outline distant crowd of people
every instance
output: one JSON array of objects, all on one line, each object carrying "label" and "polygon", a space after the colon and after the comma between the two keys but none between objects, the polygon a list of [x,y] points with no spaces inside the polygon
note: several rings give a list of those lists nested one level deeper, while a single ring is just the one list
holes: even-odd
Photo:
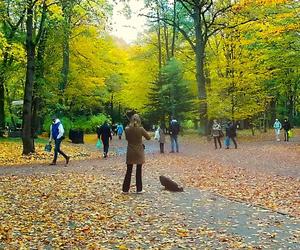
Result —
[{"label": "distant crowd of people", "polygon": [[[124,132],[127,143],[126,162],[127,168],[122,188],[122,192],[125,194],[129,193],[133,165],[136,164],[136,193],[143,193],[142,176],[142,166],[145,161],[145,156],[144,152],[145,146],[143,143],[143,136],[146,140],[150,140],[151,138],[147,131],[142,127],[140,118],[138,114],[133,114],[130,119],[128,126],[124,129],[123,125],[120,123],[110,126],[107,120],[102,125],[97,127],[97,134],[98,142],[102,142],[103,148],[103,156],[105,159],[108,155],[110,141],[113,139],[112,135],[117,135],[120,141]],[[227,122],[224,127],[225,129],[225,136],[221,124],[215,119],[211,128],[211,135],[213,138],[215,149],[222,148],[221,138],[225,137],[224,142],[225,149],[229,149],[230,145],[230,141],[232,141],[235,149],[237,149],[236,132],[237,128],[237,124],[232,121]],[[63,152],[60,148],[61,143],[64,138],[64,129],[62,124],[56,116],[53,116],[50,128],[50,134],[49,145],[53,139],[55,143],[54,154],[54,159],[50,165],[56,165],[57,158],[59,152],[65,159],[67,164],[69,163],[70,157]],[[178,137],[180,130],[180,123],[174,118],[172,118],[169,124],[168,132],[170,136],[171,144],[171,149],[170,153],[179,153],[179,148]],[[289,137],[291,126],[288,120],[284,119],[283,123],[276,119],[273,126],[275,131],[276,140],[280,142],[280,131],[284,129],[284,140],[289,142]],[[164,123],[156,127],[154,138],[159,144],[160,153],[164,154],[165,150],[166,136]]]}]

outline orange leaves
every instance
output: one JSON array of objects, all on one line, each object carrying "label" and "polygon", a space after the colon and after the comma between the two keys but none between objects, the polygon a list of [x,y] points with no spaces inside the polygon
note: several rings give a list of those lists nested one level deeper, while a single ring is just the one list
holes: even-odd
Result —
[{"label": "orange leaves", "polygon": [[[24,165],[25,164],[48,163],[52,162],[53,156],[53,147],[51,153],[45,152],[44,149],[45,144],[36,143],[35,147],[36,153],[28,155],[21,155],[22,151],[22,146],[21,142],[0,142],[0,166]],[[88,157],[93,158],[99,157],[99,152],[88,152],[84,146],[80,145],[76,145],[65,142],[62,143],[61,149],[69,155],[71,156],[71,160],[75,160],[84,159]],[[58,159],[60,161],[64,161],[63,157],[60,156]]]}]

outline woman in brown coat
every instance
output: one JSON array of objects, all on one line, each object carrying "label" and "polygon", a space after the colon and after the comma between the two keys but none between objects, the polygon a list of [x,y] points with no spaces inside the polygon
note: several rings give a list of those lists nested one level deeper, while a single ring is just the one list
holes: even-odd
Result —
[{"label": "woman in brown coat", "polygon": [[144,137],[148,140],[150,140],[150,136],[142,126],[141,128],[141,122],[140,117],[135,113],[131,118],[129,126],[125,128],[125,137],[128,142],[126,159],[127,169],[123,184],[123,193],[128,193],[130,186],[133,164],[137,164],[136,173],[136,189],[137,193],[142,193],[142,165],[145,161],[144,148],[142,141],[142,137]]}]

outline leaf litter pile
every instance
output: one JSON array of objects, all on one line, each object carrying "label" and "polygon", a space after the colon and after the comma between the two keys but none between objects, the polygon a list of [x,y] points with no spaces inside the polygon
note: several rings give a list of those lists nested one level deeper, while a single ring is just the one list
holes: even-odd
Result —
[{"label": "leaf litter pile", "polygon": [[[172,199],[178,195],[166,192],[161,192],[158,186],[153,186],[149,194],[137,195],[122,195],[120,191],[124,170],[124,159],[118,157],[107,162],[101,160],[95,161],[97,169],[88,168],[86,173],[67,172],[24,176],[0,176],[0,249],[9,247],[10,249],[35,248],[45,249],[60,248],[115,249],[171,249],[175,247],[195,249],[263,249],[269,244],[258,241],[248,241],[222,227],[218,229],[214,227],[215,221],[206,220],[204,215],[202,222],[194,226],[189,225],[195,220],[187,220],[178,206],[174,206]],[[161,174],[169,175],[184,185],[185,189],[189,187],[194,187],[235,200],[257,205],[284,214],[291,215],[295,225],[299,225],[300,209],[299,193],[300,183],[297,178],[266,174],[262,172],[248,170],[228,164],[221,164],[215,161],[201,157],[189,157],[183,154],[167,154],[163,155],[147,155],[147,162],[144,168],[144,178],[158,181],[157,177]],[[270,220],[262,221],[253,217],[254,222],[249,221],[250,227],[252,223],[257,223],[263,229],[257,231],[263,235],[261,239],[267,240],[276,245],[279,239],[276,232],[264,232],[264,227],[269,224]],[[284,229],[281,219],[274,219],[272,223],[283,230],[291,234],[285,243],[295,245],[300,245],[300,230]],[[94,155],[86,155],[81,148],[77,148],[79,155],[74,151],[73,158],[85,159]],[[15,164],[35,162],[36,156],[21,162],[19,157]],[[224,221],[223,224],[230,228],[234,228],[239,223]],[[89,161],[78,162],[83,169],[90,165]],[[53,156],[48,156],[37,160],[46,163]],[[117,171],[121,175],[116,182],[116,176],[111,176],[112,171]],[[218,207],[210,209],[216,213],[226,202]],[[215,198],[208,197],[205,203],[214,202]],[[275,245],[268,245],[271,250]],[[69,147],[67,152],[73,152]],[[198,204],[202,208],[204,203]],[[193,204],[197,204],[196,198]],[[107,169],[111,170],[105,173]]]},{"label": "leaf litter pile", "polygon": [[152,164],[161,164],[165,159],[164,168],[165,172],[172,172],[177,171],[178,178],[186,185],[212,191],[226,197],[239,201],[247,202],[252,204],[259,205],[284,214],[288,214],[296,217],[300,217],[300,180],[292,177],[286,177],[282,176],[265,174],[261,172],[248,170],[241,168],[228,165],[223,165],[206,159],[194,157],[179,156],[173,157],[162,157],[156,158]]},{"label": "leaf litter pile", "polygon": [[[14,142],[1,142],[0,147],[0,166],[8,166],[29,164],[44,163],[50,163],[53,159],[53,147],[51,152],[45,152],[44,148],[45,146],[44,144],[36,143],[35,148],[36,152],[32,154],[28,155],[21,155],[22,151],[22,144]],[[83,145],[77,145],[69,143],[64,142],[61,147],[61,150],[71,156],[71,160],[82,160],[88,158],[96,158],[100,156],[99,152],[92,151],[88,151]],[[59,157],[57,161],[63,161],[63,157]]]},{"label": "leaf litter pile", "polygon": [[[158,189],[142,195],[124,195],[120,193],[120,183],[104,175],[85,173],[65,173],[24,176],[1,176],[0,215],[1,219],[0,232],[0,248],[17,249],[167,249],[181,248],[186,249],[261,249],[268,244],[273,247],[278,241],[275,233],[263,232],[264,227],[268,227],[268,222],[259,221],[262,230],[256,233],[264,243],[263,244],[256,240],[249,241],[234,233],[229,231],[237,225],[235,221],[218,221],[219,227],[214,226],[217,222],[203,214],[197,214],[192,210],[195,205],[204,209],[208,206],[217,213],[220,208],[213,205],[214,199],[209,196],[202,201],[195,199],[192,206],[183,208],[173,200],[177,198],[179,202],[189,194],[162,191]],[[294,245],[299,243],[300,232],[293,228],[286,244]],[[196,223],[195,219],[187,219],[185,210],[190,210],[193,218],[197,218],[201,221]],[[281,220],[276,218],[277,228],[281,227]],[[253,221],[258,220],[253,213]],[[249,221],[249,228],[253,222]]]}]

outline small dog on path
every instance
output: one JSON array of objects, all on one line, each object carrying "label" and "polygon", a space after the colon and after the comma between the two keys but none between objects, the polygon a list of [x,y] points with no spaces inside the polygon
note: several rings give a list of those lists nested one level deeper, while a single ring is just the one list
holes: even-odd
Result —
[{"label": "small dog on path", "polygon": [[165,188],[167,190],[174,192],[183,192],[183,188],[178,186],[178,184],[170,179],[170,178],[167,177],[162,175],[162,176],[159,177],[159,179],[161,183]]}]

